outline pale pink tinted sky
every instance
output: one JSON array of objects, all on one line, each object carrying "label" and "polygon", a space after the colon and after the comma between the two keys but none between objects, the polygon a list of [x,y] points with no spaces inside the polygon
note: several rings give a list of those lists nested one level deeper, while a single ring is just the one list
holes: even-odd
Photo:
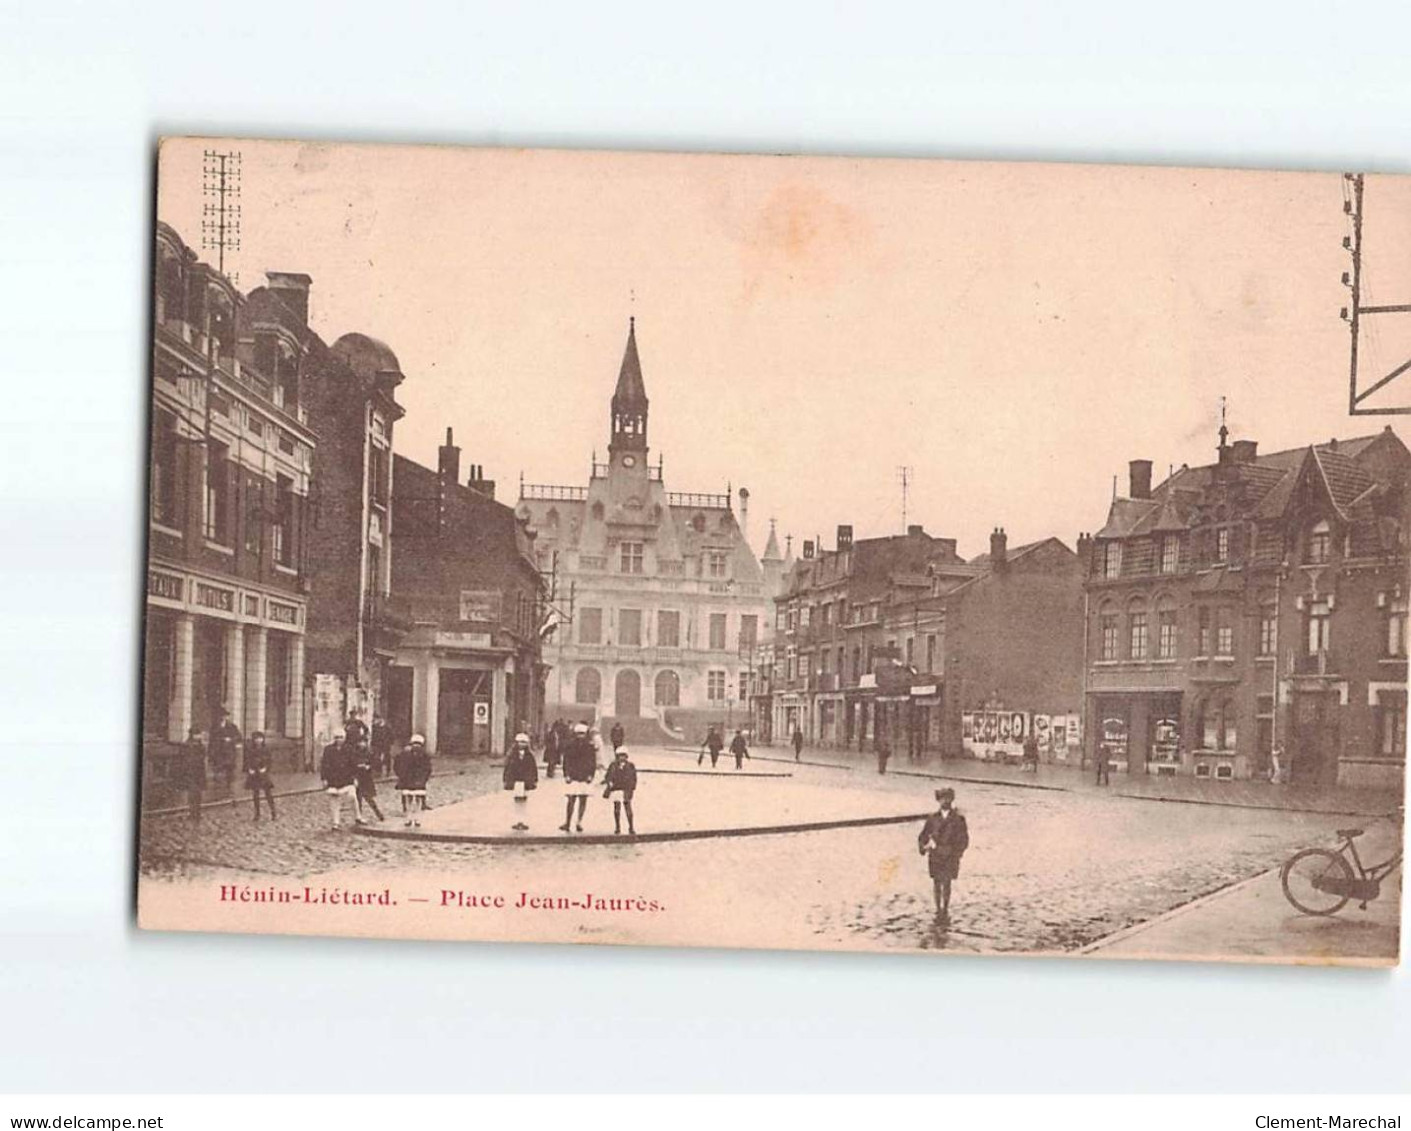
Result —
[{"label": "pale pink tinted sky", "polygon": [[[1150,457],[1158,470],[1212,459],[1222,394],[1234,436],[1258,439],[1262,451],[1379,430],[1387,419],[1347,416],[1348,333],[1337,312],[1347,302],[1342,179],[1334,175],[1114,167],[178,141],[161,148],[158,215],[199,248],[202,150],[211,144],[243,153],[242,248],[226,261],[249,291],[273,268],[312,275],[312,325],[328,341],[355,330],[387,341],[405,372],[397,450],[428,464],[449,424],[468,463],[482,463],[512,503],[521,469],[529,482],[582,485],[593,449],[606,449],[608,407],[632,313],[652,412],[649,438],[673,491],[751,490],[751,539],[759,550],[770,516],[798,542],[851,522],[860,538],[901,529],[899,466],[913,468],[908,520],[959,540],[967,557],[985,551],[992,526],[1005,525],[1012,544],[1101,526],[1116,475],[1125,494],[1127,460]],[[1369,177],[1366,198],[1367,302],[1411,302],[1411,180]],[[1383,318],[1363,347],[1369,380],[1411,357],[1411,315]],[[1411,404],[1411,378],[1386,392]]]}]

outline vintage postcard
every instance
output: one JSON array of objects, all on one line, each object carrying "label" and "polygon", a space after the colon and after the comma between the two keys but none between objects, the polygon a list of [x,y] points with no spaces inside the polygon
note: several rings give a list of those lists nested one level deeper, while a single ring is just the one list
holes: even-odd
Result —
[{"label": "vintage postcard", "polygon": [[151,313],[150,481],[144,602],[138,922],[145,928],[409,938],[1388,965],[1398,962],[1406,742],[1411,363],[1411,180],[1375,175],[825,158],[530,151],[178,138],[160,145]]}]

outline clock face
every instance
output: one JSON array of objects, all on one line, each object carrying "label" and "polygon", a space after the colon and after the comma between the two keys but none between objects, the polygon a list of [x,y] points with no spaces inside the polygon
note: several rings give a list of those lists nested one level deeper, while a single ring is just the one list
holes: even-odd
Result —
[{"label": "clock face", "polygon": [[622,462],[625,467],[631,467],[635,466],[636,460],[635,456],[628,454],[622,457]]}]

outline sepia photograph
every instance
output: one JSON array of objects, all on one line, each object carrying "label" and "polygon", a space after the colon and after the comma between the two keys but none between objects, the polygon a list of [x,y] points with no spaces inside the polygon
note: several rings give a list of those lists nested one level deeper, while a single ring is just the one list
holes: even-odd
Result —
[{"label": "sepia photograph", "polygon": [[1411,180],[1389,175],[979,161],[574,151],[166,137],[155,170],[139,742],[138,924],[151,930],[479,941],[1392,966],[1399,963],[1411,544]]}]

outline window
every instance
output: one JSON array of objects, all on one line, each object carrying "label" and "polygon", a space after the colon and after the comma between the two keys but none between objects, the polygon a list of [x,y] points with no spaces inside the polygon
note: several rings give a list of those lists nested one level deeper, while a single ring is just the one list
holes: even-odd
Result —
[{"label": "window", "polygon": [[1215,559],[1218,564],[1228,561],[1230,545],[1230,531],[1228,527],[1222,527],[1216,530],[1215,539]]},{"label": "window", "polygon": [[1165,574],[1173,574],[1177,572],[1179,560],[1179,549],[1180,545],[1179,538],[1173,534],[1162,537],[1160,555],[1160,573]]},{"label": "window", "polygon": [[636,647],[642,644],[642,611],[637,609],[620,609],[618,615],[618,645]]},{"label": "window", "polygon": [[596,645],[602,642],[602,608],[583,608],[579,613],[579,628],[578,643],[583,644]]},{"label": "window", "polygon": [[1104,611],[1099,618],[1100,624],[1100,659],[1104,661],[1115,661],[1118,657],[1118,618],[1115,612]]},{"label": "window", "polygon": [[178,512],[176,419],[173,413],[159,409],[154,413],[153,428],[151,480],[150,485],[150,508],[152,521],[172,527],[180,526],[180,517]]},{"label": "window", "polygon": [[712,670],[707,673],[707,701],[715,703],[723,702],[725,698],[725,672],[721,670]]},{"label": "window", "polygon": [[820,652],[820,675],[826,675],[830,674],[830,654],[826,649]]},{"label": "window", "polygon": [[748,671],[742,671],[738,673],[738,698],[741,702],[745,702],[749,699],[748,676]]},{"label": "window", "polygon": [[739,633],[741,648],[751,648],[757,643],[757,616],[753,614],[742,614],[740,620]]},{"label": "window", "polygon": [[1133,660],[1146,660],[1148,653],[1148,621],[1147,612],[1140,610],[1135,610],[1129,613],[1129,657]]},{"label": "window", "polygon": [[1121,572],[1122,552],[1121,542],[1112,541],[1105,544],[1104,548],[1103,569],[1103,576],[1108,579],[1114,579],[1120,576]]},{"label": "window", "polygon": [[601,697],[602,682],[600,673],[596,669],[590,668],[579,669],[575,682],[575,702],[580,703],[597,703]]},{"label": "window", "polygon": [[1275,607],[1271,604],[1264,604],[1260,610],[1258,649],[1258,655],[1264,657],[1274,656],[1277,644],[1277,621],[1275,613]]},{"label": "window", "polygon": [[370,602],[372,595],[380,593],[381,589],[380,579],[381,575],[380,548],[370,543],[367,548],[368,552],[367,561],[367,590]]},{"label": "window", "polygon": [[370,497],[373,504],[385,507],[387,500],[387,465],[388,457],[387,450],[375,444],[370,444],[369,463]]},{"label": "window", "polygon": [[674,648],[680,646],[680,615],[678,611],[660,610],[658,614],[657,646]]},{"label": "window", "polygon": [[1310,656],[1327,652],[1330,641],[1331,609],[1326,599],[1309,604],[1307,616],[1307,651]]},{"label": "window", "polygon": [[830,626],[832,613],[832,606],[829,604],[822,604],[819,609],[819,621],[820,627],[826,628]]},{"label": "window", "polygon": [[627,574],[641,574],[643,570],[643,544],[639,542],[622,542],[620,549],[620,560],[621,572]]},{"label": "window", "polygon": [[707,575],[712,578],[724,578],[727,574],[727,555],[725,551],[717,550],[707,551],[706,557]]},{"label": "window", "polygon": [[1234,703],[1230,700],[1216,700],[1207,702],[1202,706],[1200,732],[1202,740],[1202,748],[1207,750],[1232,751],[1237,747],[1237,726]]},{"label": "window", "polygon": [[908,666],[914,666],[914,651],[915,637],[909,636],[906,641],[905,657],[905,661]]},{"label": "window", "polygon": [[1406,752],[1406,727],[1407,693],[1403,691],[1382,691],[1378,693],[1375,713],[1378,737],[1378,750],[1383,757],[1404,757]]},{"label": "window", "polygon": [[654,683],[654,700],[656,705],[660,707],[675,707],[680,705],[680,679],[676,672],[669,670],[663,670],[656,677]]},{"label": "window", "polygon": [[293,497],[292,481],[287,476],[277,475],[275,490],[275,519],[272,529],[273,555],[275,562],[286,567],[292,563]]},{"label": "window", "polygon": [[228,451],[227,446],[211,439],[207,446],[206,476],[203,515],[203,529],[205,537],[222,545],[231,545],[230,494]]},{"label": "window", "polygon": [[711,613],[709,619],[709,648],[715,650],[723,650],[726,646],[726,613]]},{"label": "window", "polygon": [[935,671],[935,663],[937,638],[935,634],[928,634],[926,638],[926,671],[929,673]]},{"label": "window", "polygon": [[1310,564],[1322,564],[1329,561],[1331,548],[1331,529],[1329,523],[1325,520],[1315,525],[1310,532],[1307,545],[1306,562]]},{"label": "window", "polygon": [[1211,655],[1211,610],[1207,608],[1202,608],[1198,611],[1197,656],[1204,657]]},{"label": "window", "polygon": [[860,646],[855,646],[853,650],[852,657],[851,682],[856,685],[859,682],[861,673],[861,650]]},{"label": "window", "polygon": [[1389,657],[1405,657],[1407,653],[1407,602],[1405,598],[1388,600],[1386,617],[1385,654]]},{"label": "window", "polygon": [[1231,622],[1232,618],[1230,610],[1223,608],[1216,610],[1215,621],[1216,626],[1215,643],[1215,654],[1221,656],[1232,656],[1234,652],[1234,629]]},{"label": "window", "polygon": [[1175,610],[1165,602],[1158,611],[1158,625],[1157,658],[1163,660],[1175,659],[1177,654],[1177,619]]},{"label": "window", "polygon": [[786,657],[786,679],[791,682],[795,679],[796,673],[796,654],[792,648],[788,650]]}]

